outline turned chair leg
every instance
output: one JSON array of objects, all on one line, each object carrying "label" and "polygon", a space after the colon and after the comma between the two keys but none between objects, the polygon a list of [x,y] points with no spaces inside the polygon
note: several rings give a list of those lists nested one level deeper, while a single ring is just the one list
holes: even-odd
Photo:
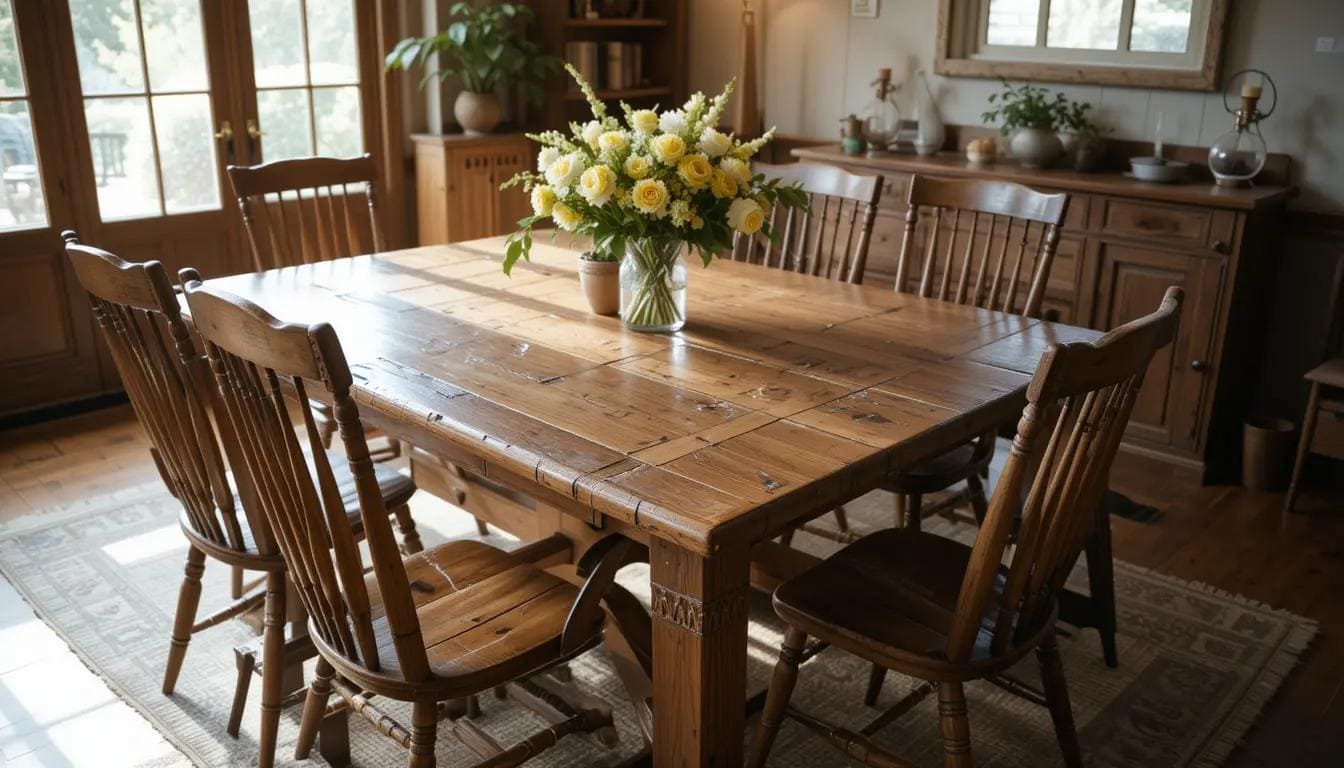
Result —
[{"label": "turned chair leg", "polygon": [[240,726],[252,678],[255,671],[255,654],[249,650],[235,649],[237,677],[234,695],[226,731],[231,737],[237,738],[240,730]]},{"label": "turned chair leg", "polygon": [[1083,765],[1080,747],[1074,723],[1064,671],[1057,645],[1057,641],[1052,631],[1037,649],[1037,655],[1041,670],[1043,687],[1059,745],[1066,765],[1072,768]]},{"label": "turned chair leg", "polygon": [[264,616],[262,674],[261,717],[258,768],[271,768],[273,764],[282,701],[285,670],[286,580],[284,571],[271,571],[267,576]]},{"label": "turned chair leg", "polygon": [[231,567],[231,595],[232,599],[237,600],[243,598],[244,588],[244,580],[245,572],[243,568],[235,565]]},{"label": "turned chair leg", "polygon": [[165,695],[172,694],[185,657],[186,650],[191,637],[201,593],[201,578],[203,574],[205,557],[204,553],[194,547],[189,547],[173,625],[169,652],[164,674],[162,690]]},{"label": "turned chair leg", "polygon": [[423,551],[423,545],[413,517],[408,506],[403,504],[393,511],[399,529],[401,533],[402,543],[401,548],[403,556],[413,554]]},{"label": "turned chair leg", "polygon": [[746,768],[762,768],[783,722],[788,703],[796,682],[801,658],[807,635],[800,630],[790,627],[786,633],[768,691]]},{"label": "turned chair leg", "polygon": [[946,768],[973,768],[967,708],[962,682],[940,682],[938,688],[940,722]]},{"label": "turned chair leg", "polygon": [[895,518],[893,527],[900,528],[905,528],[908,512],[906,494],[899,492],[893,494]]},{"label": "turned chair leg", "polygon": [[922,522],[922,494],[908,494],[905,504],[906,509],[905,512],[904,527],[909,530],[916,531],[921,530]]},{"label": "turned chair leg", "polygon": [[478,518],[474,518],[478,534],[482,536],[486,536],[490,534],[490,531],[487,522],[477,517]]},{"label": "turned chair leg", "polygon": [[327,704],[332,692],[332,680],[335,670],[327,660],[319,655],[316,665],[314,677],[307,694],[303,708],[300,728],[295,748],[295,759],[303,760],[308,758],[326,713]]},{"label": "turned chair leg", "polygon": [[438,719],[438,710],[437,703],[420,701],[413,704],[410,752],[407,764],[409,768],[435,768],[436,764],[435,752],[436,730]]},{"label": "turned chair leg", "polygon": [[880,694],[885,678],[887,669],[877,664],[872,664],[870,669],[868,682],[864,700],[865,705],[870,707],[875,706]]},{"label": "turned chair leg", "polygon": [[1109,668],[1118,668],[1118,653],[1116,643],[1116,612],[1113,562],[1109,514],[1103,504],[1099,504],[1093,528],[1085,537],[1084,544],[1089,581],[1091,612],[1095,618],[1102,645],[1104,661]]},{"label": "turned chair leg", "polygon": [[838,531],[843,534],[848,533],[850,529],[847,517],[847,512],[843,506],[838,506],[832,511],[835,518]]},{"label": "turned chair leg", "polygon": [[1313,438],[1317,420],[1317,413],[1319,406],[1320,384],[1313,382],[1310,387],[1308,400],[1303,422],[1299,444],[1281,516],[1280,528],[1286,527],[1299,491],[1300,479]]}]

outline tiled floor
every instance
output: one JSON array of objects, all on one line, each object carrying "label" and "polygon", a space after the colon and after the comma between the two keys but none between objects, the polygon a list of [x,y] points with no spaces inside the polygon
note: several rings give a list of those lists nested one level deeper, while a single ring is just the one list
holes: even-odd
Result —
[{"label": "tiled floor", "polygon": [[0,684],[0,766],[7,768],[59,768],[155,766],[187,766],[191,764],[144,719],[126,704],[75,656],[61,638],[37,616],[7,582],[0,578]]}]

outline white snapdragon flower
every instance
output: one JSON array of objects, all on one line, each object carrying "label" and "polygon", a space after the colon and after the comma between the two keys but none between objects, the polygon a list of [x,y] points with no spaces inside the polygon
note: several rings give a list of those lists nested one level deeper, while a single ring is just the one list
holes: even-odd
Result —
[{"label": "white snapdragon flower", "polygon": [[598,147],[599,138],[605,130],[601,122],[597,120],[592,120],[585,124],[582,129],[582,139],[595,151]]},{"label": "white snapdragon flower", "polygon": [[659,128],[663,133],[681,135],[685,133],[689,127],[684,113],[680,110],[670,110],[661,115],[659,121]]},{"label": "white snapdragon flower", "polygon": [[537,161],[537,170],[544,174],[550,167],[561,155],[560,150],[554,147],[547,146],[540,150]]},{"label": "white snapdragon flower", "polygon": [[704,130],[700,137],[698,145],[699,150],[711,158],[718,158],[728,153],[732,148],[732,139],[727,135],[711,127]]}]

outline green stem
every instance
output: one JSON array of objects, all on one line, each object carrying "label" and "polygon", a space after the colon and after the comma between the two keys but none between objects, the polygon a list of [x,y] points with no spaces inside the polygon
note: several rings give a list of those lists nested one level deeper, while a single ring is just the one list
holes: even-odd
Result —
[{"label": "green stem", "polygon": [[679,244],[645,242],[631,244],[627,252],[627,258],[631,259],[636,270],[631,299],[623,315],[624,323],[633,328],[654,328],[674,325],[682,320],[682,313],[673,296],[670,278],[680,252]]}]

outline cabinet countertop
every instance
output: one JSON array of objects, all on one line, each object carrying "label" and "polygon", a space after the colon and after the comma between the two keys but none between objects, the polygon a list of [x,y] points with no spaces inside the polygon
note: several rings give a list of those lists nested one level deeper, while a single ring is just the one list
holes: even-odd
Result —
[{"label": "cabinet countertop", "polygon": [[1013,160],[1004,159],[990,165],[971,165],[961,153],[946,151],[930,157],[892,153],[876,157],[844,154],[838,144],[794,149],[792,155],[803,160],[868,168],[873,170],[999,179],[1031,185],[1079,192],[1123,196],[1228,209],[1251,211],[1284,204],[1297,193],[1296,187],[1263,185],[1246,188],[1225,188],[1200,179],[1178,184],[1159,184],[1140,181],[1114,170],[1105,170],[1088,173],[1062,170],[1041,170],[1024,168]]}]

